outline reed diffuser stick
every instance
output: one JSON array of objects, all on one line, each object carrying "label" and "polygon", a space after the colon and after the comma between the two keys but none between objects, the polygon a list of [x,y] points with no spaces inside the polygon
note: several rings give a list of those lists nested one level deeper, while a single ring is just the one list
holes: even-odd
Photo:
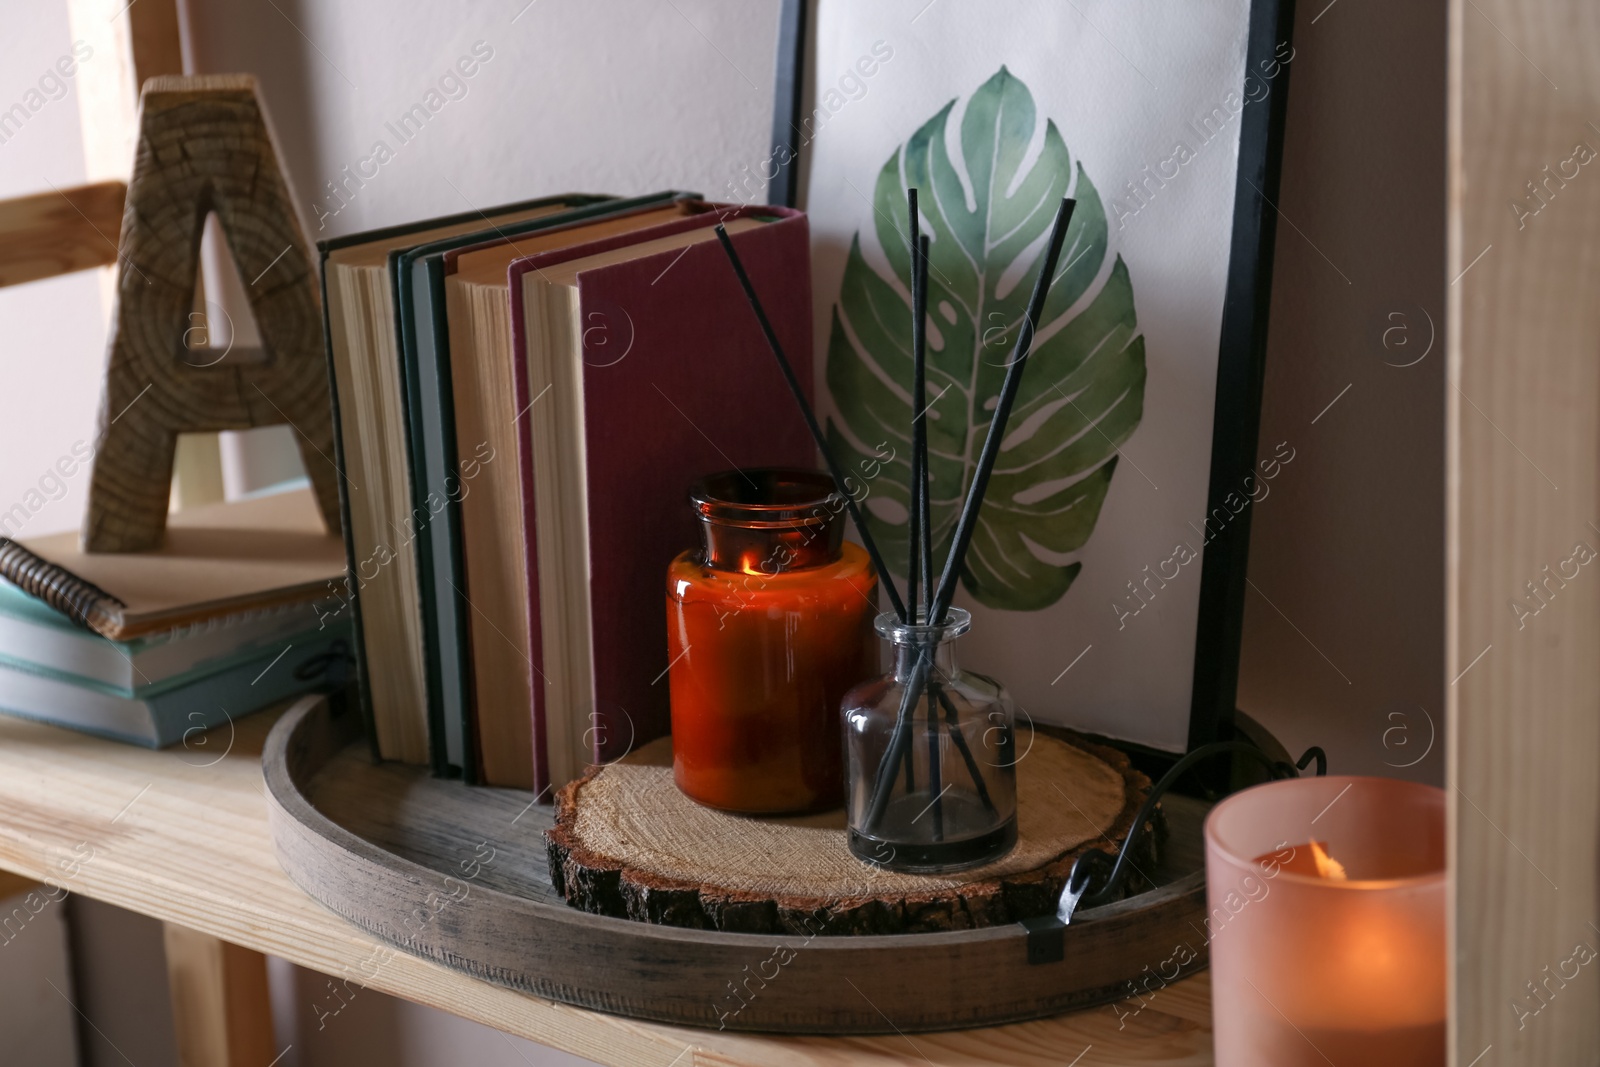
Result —
[{"label": "reed diffuser stick", "polygon": [[[934,594],[932,574],[932,533],[927,429],[926,362],[926,329],[930,243],[927,235],[918,235],[913,263],[913,276],[917,283],[914,293],[913,353],[914,369],[913,402],[915,406],[913,429],[913,447],[918,475],[915,505],[918,511],[916,527],[920,534],[920,544],[917,554],[920,564],[920,578],[924,593],[924,602],[930,605]],[[915,584],[919,576],[914,573],[910,580]]]},{"label": "reed diffuser stick", "polygon": [[988,429],[969,491],[954,532],[950,550],[933,602],[929,606],[929,621],[936,625],[942,624],[954,595],[958,577],[974,532],[977,519],[1028,359],[1039,319],[1052,284],[1056,266],[1075,207],[1075,199],[1063,197],[1056,216],[1042,267],[1028,305],[1026,318],[1021,325],[997,404]]},{"label": "reed diffuser stick", "polygon": [[[911,281],[913,379],[910,399],[913,406],[908,583],[909,614],[913,625],[920,621],[915,605],[917,588],[922,586],[925,607],[932,608],[931,554],[926,433],[926,339],[928,238],[921,233],[917,188],[908,189]],[[936,699],[939,692],[938,682],[930,681],[926,688],[926,739],[932,839],[937,842],[944,839],[944,821],[939,714]],[[933,647],[919,648],[919,658],[928,658],[930,669]],[[906,754],[908,763],[915,759],[910,747]]]},{"label": "reed diffuser stick", "polygon": [[919,597],[919,577],[931,564],[921,553],[924,541],[922,495],[925,489],[925,452],[918,447],[919,415],[923,396],[922,383],[924,374],[923,349],[919,341],[922,332],[925,301],[922,289],[926,279],[918,268],[921,239],[917,188],[910,188],[907,195],[908,215],[912,333],[913,342],[912,439],[908,486],[909,510],[908,526],[907,617],[913,626],[919,621],[918,602],[927,603],[932,594],[931,586],[922,584]]},{"label": "reed diffuser stick", "polygon": [[848,491],[843,473],[827,444],[821,427],[789,362],[729,236],[721,223],[717,225],[715,233],[740,283],[748,302],[757,318],[769,346],[802,413],[837,490],[843,497],[864,549],[868,552],[882,586],[886,592],[901,623],[908,621],[906,608],[855,499]]},{"label": "reed diffuser stick", "polygon": [[[943,625],[983,499],[1027,361],[1075,205],[1074,199],[1064,197],[1056,215],[1045,257],[1016,340],[998,401],[981,451],[971,487],[956,526],[945,568],[927,613],[929,626]],[[880,823],[892,792],[894,774],[910,740],[912,710],[917,707],[928,685],[930,665],[926,656],[920,657],[903,693],[893,734],[881,760],[863,827],[870,834]]]},{"label": "reed diffuser stick", "polygon": [[918,459],[913,448],[909,466],[909,480],[908,561],[906,599],[908,621],[914,624],[920,618],[919,607],[919,586],[918,575],[922,568],[922,561],[919,556],[921,537],[919,526],[919,482],[920,476]]},{"label": "reed diffuser stick", "polygon": [[996,809],[981,770],[960,728],[959,714],[942,686],[935,681],[932,685],[936,702],[944,709],[952,742],[962,757],[980,800],[987,811],[994,813]]},{"label": "reed diffuser stick", "polygon": [[[944,836],[942,771],[940,757],[939,719],[936,699],[940,689],[938,682],[930,679],[927,688],[927,722],[926,731],[927,755],[929,764],[928,789],[933,798],[930,805],[932,822],[931,837],[934,842],[942,841]],[[923,651],[924,661],[930,671],[933,652],[930,647]]]}]

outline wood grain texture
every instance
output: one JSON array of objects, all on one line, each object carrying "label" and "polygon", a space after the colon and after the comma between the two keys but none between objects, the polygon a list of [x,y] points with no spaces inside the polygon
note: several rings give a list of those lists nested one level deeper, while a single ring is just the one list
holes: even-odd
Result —
[{"label": "wood grain texture", "polygon": [[1593,302],[1600,287],[1600,68],[1594,64],[1600,9],[1586,0],[1455,0],[1451,3],[1447,463],[1447,670],[1453,947],[1452,1062],[1456,1067],[1593,1063],[1600,1044],[1596,975],[1571,978],[1575,946],[1600,947],[1595,904],[1600,895],[1600,567],[1593,562],[1600,547],[1600,322]]},{"label": "wood grain texture", "polygon": [[[147,79],[163,75],[182,75],[184,71],[178,0],[141,0],[124,8],[120,17],[128,22],[127,38],[134,78],[133,93]],[[174,459],[174,505],[179,509],[217,502],[225,498],[219,438],[215,433],[183,435],[177,440]],[[208,314],[204,280],[197,280],[193,310]],[[205,333],[197,331],[192,340],[203,349]]]},{"label": "wood grain texture", "polygon": [[[351,832],[311,801],[319,775],[347,748],[366,755],[354,711],[311,697],[290,710],[271,736],[263,759],[273,840],[286,873],[313,897],[386,942],[493,982],[572,1004],[652,1020],[728,1029],[805,1033],[904,1033],[1025,1020],[1117,999],[1128,983],[1167,967],[1170,980],[1204,966],[1203,873],[1193,869],[1143,895],[1082,913],[1064,933],[1064,959],[1030,965],[1027,932],[1019,925],[893,936],[820,937],[820,924],[808,936],[690,930],[595,915],[549,903],[545,884],[520,890],[530,872],[519,865],[509,892],[477,877],[510,835],[503,811],[480,806],[476,793],[411,770],[407,790],[429,794],[427,807],[408,811],[467,832],[418,829],[410,841],[432,850],[415,858],[397,854]],[[393,777],[366,779],[348,758],[335,766],[347,789],[376,790]],[[519,819],[524,833],[549,826],[549,812],[529,806]],[[1185,831],[1198,836],[1198,818]]]},{"label": "wood grain texture", "polygon": [[0,288],[115,263],[126,190],[124,182],[108,181],[0,202]]},{"label": "wood grain texture", "polygon": [[[142,0],[138,3],[124,3],[120,0],[67,0],[75,52],[86,49],[89,60],[75,71],[86,171],[91,179],[113,178],[124,187],[134,161],[139,87],[148,77],[183,74],[182,44],[177,0]],[[219,442],[215,434],[182,436],[176,446],[174,487],[179,509],[223,499]],[[115,274],[102,269],[99,282],[103,319],[109,322],[115,306]],[[114,249],[120,229],[122,209],[120,201],[110,225],[102,227],[106,244]],[[195,310],[205,311],[204,286],[196,284]]]},{"label": "wood grain texture", "polygon": [[272,1017],[264,955],[169,922],[162,928],[180,1067],[262,1067],[274,1059]]},{"label": "wood grain texture", "polygon": [[[136,552],[158,547],[164,533],[177,433],[234,430],[285,423],[292,426],[326,526],[339,529],[328,380],[322,350],[320,305],[310,256],[250,76],[152,78],[141,97],[139,140],[123,218],[117,300],[83,540],[90,552]],[[248,298],[262,335],[265,357],[237,350],[197,366],[185,344],[199,263],[199,241],[207,212],[215,212],[241,274],[249,280]]]},{"label": "wood grain texture", "polygon": [[[752,818],[705,809],[675,787],[671,738],[658,739],[615,763],[595,768],[562,789],[556,800],[556,825],[549,832],[549,868],[569,905],[593,913],[681,927],[750,933],[820,933],[830,936],[906,934],[997,926],[1052,913],[1076,857],[1091,848],[1113,853],[1126,835],[1151,783],[1120,752],[1079,739],[1040,732],[1032,737],[1017,767],[1018,842],[1011,852],[994,863],[944,876],[904,874],[862,863],[849,853],[844,810],[801,816]],[[1149,867],[1155,858],[1140,856],[1138,866]]]},{"label": "wood grain texture", "polygon": [[[38,878],[48,876],[75,892],[177,924],[370,988],[449,1011],[519,1036],[617,1067],[831,1067],[931,1061],[960,1067],[1059,1067],[1088,1047],[1077,1067],[1205,1067],[1210,1064],[1208,983],[1204,974],[1145,992],[1141,1000],[1015,1025],[952,1033],[850,1038],[805,1038],[747,1035],[660,1025],[588,1011],[476,980],[439,963],[400,952],[328,911],[293,885],[274,859],[259,760],[266,734],[279,714],[267,711],[211,732],[188,746],[152,752],[21,720],[0,718],[0,867]],[[522,828],[536,807],[520,822],[507,815],[505,836],[538,851],[541,827]]]}]

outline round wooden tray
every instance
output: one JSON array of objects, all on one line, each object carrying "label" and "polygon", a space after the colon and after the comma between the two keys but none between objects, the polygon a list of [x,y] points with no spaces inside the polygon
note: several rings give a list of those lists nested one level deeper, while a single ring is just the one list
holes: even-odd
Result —
[{"label": "round wooden tray", "polygon": [[988,1025],[1029,1019],[1126,997],[1136,980],[1158,972],[1166,982],[1205,966],[1204,884],[1200,829],[1205,806],[1174,796],[1165,804],[1171,839],[1159,866],[1145,872],[1156,887],[1120,902],[1080,912],[1069,927],[1030,931],[1018,923],[949,932],[837,937],[737,933],[658,926],[568,908],[550,883],[544,838],[553,814],[522,791],[476,788],[431,778],[424,769],[377,763],[360,734],[358,716],[339,698],[308,697],[274,726],[263,756],[270,826],[285,873],[315,899],[386,942],[496,983],[588,1009],[701,1027],[804,1033],[886,1033]]}]

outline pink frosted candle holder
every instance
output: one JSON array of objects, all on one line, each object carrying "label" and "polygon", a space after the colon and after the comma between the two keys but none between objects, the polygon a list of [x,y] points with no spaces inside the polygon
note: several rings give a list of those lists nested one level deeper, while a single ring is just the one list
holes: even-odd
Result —
[{"label": "pink frosted candle holder", "polygon": [[[1208,914],[1216,1062],[1231,1067],[1443,1067],[1446,1061],[1445,793],[1433,787],[1380,777],[1313,777],[1274,782],[1242,791],[1216,805],[1205,823]],[[1318,848],[1332,861],[1319,864]]]}]

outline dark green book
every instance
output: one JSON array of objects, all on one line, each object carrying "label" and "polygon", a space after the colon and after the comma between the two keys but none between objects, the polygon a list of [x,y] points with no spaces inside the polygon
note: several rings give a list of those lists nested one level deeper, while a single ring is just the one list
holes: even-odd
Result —
[{"label": "dark green book", "polygon": [[471,771],[470,750],[459,717],[455,730],[446,729],[443,702],[430,696],[428,648],[438,622],[422,604],[418,533],[433,523],[425,502],[419,514],[410,472],[396,287],[392,277],[396,254],[423,244],[511,227],[606,203],[610,196],[567,194],[319,241],[326,345],[330,367],[336,465],[340,471],[341,511],[347,558],[345,601],[354,632],[361,707],[379,757],[429,765],[440,775]]},{"label": "dark green book", "polygon": [[[443,767],[456,768],[470,781],[503,786],[531,786],[532,750],[480,753],[472,689],[471,624],[472,606],[467,600],[459,501],[472,488],[463,466],[471,467],[475,457],[458,455],[445,294],[446,255],[504,243],[515,245],[517,239],[647,210],[695,195],[668,191],[634,198],[610,200],[518,222],[496,225],[390,252],[389,273],[397,315],[412,501],[427,508],[429,520],[419,524],[415,541],[424,627],[429,704],[444,742]],[[505,763],[527,764],[528,775],[498,768]],[[519,457],[503,456],[496,461],[515,464]]]}]

